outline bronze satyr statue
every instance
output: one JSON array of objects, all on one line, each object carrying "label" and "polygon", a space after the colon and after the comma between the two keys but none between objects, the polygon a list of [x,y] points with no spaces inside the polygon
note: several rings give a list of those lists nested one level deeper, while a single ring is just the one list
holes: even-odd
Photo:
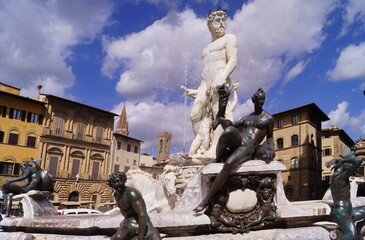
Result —
[{"label": "bronze satyr statue", "polygon": [[[365,159],[357,156],[365,155],[365,152],[356,152],[357,148],[353,146],[350,153],[346,155],[341,159],[333,159],[325,164],[329,169],[334,163],[334,172],[331,178],[331,183],[330,187],[334,204],[334,206],[330,214],[332,218],[339,226],[343,230],[343,235],[338,239],[343,240],[353,240],[364,239],[360,236],[360,232],[365,223],[365,206],[357,207],[353,208],[350,198],[350,184],[349,177],[355,175],[356,170],[358,169],[364,160]],[[354,222],[358,222],[356,226]]]},{"label": "bronze satyr statue", "polygon": [[137,189],[130,187],[125,186],[127,178],[126,174],[123,172],[117,172],[110,175],[108,179],[108,185],[114,189],[113,195],[117,204],[120,209],[121,213],[124,217],[124,220],[121,222],[119,230],[111,238],[111,240],[123,240],[136,239],[140,240],[144,239],[151,240],[160,240],[161,237],[158,231],[152,224],[146,211],[146,205],[143,198],[141,194]]},{"label": "bronze satyr statue", "polygon": [[[31,159],[34,165],[33,167],[28,161],[24,161],[20,164],[22,175],[14,179],[9,180],[3,185],[4,201],[6,205],[6,212],[5,217],[10,217],[10,211],[12,203],[12,199],[13,195],[24,193],[28,192],[32,190],[49,191],[53,191],[54,183],[53,177],[49,174],[47,170],[43,170],[38,164],[44,159],[35,160]],[[15,182],[24,180],[26,179],[28,180],[28,184],[24,186],[20,186],[14,183]]]},{"label": "bronze satyr statue", "polygon": [[[232,122],[224,118],[223,113],[226,106],[227,91],[229,91],[228,87],[224,86],[218,86],[217,89],[220,96],[219,109],[216,119],[218,120],[212,125],[215,127],[220,124],[225,128],[224,131],[220,137],[216,150],[217,154],[216,162],[220,162],[224,163],[223,169],[219,173],[215,179],[206,196],[203,200],[194,210],[195,212],[199,212],[205,209],[208,205],[212,198],[223,185],[224,184],[234,168],[238,165],[255,158],[262,159],[268,162],[273,159],[275,155],[274,150],[273,130],[274,124],[274,118],[262,108],[265,101],[265,93],[260,87],[252,97],[255,108],[254,112],[244,117],[237,121]],[[266,137],[266,143],[260,146],[261,141]],[[243,128],[242,132],[237,128]],[[259,152],[261,156],[257,156]],[[266,159],[260,157],[265,157]]]}]

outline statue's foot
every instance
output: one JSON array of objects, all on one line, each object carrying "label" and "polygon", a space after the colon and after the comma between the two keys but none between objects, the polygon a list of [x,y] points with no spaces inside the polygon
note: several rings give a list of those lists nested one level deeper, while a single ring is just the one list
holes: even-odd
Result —
[{"label": "statue's foot", "polygon": [[204,201],[203,201],[192,211],[195,211],[197,213],[202,211],[209,205]]}]

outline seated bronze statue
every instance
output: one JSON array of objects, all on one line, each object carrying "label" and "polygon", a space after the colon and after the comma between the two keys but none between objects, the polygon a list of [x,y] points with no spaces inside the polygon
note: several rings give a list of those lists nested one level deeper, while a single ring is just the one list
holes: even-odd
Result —
[{"label": "seated bronze statue", "polygon": [[[234,168],[238,165],[253,159],[258,159],[265,160],[267,163],[275,157],[273,136],[274,118],[262,108],[265,101],[265,93],[260,87],[251,98],[255,107],[255,111],[237,121],[232,122],[224,117],[224,115],[227,102],[229,88],[225,84],[217,87],[218,94],[220,95],[219,102],[219,109],[216,120],[213,124],[213,128],[216,128],[220,123],[224,129],[224,130],[219,139],[216,151],[216,162],[220,162],[224,163],[223,169],[219,173],[215,179],[206,196],[203,200],[194,210],[196,212],[200,212],[206,208],[215,194],[224,184]],[[266,142],[260,146],[260,145],[266,136]],[[242,131],[238,130],[242,128]]]},{"label": "seated bronze statue", "polygon": [[364,239],[360,236],[360,232],[365,223],[365,206],[357,207],[353,208],[350,198],[350,176],[354,176],[357,170],[365,159],[358,156],[365,155],[365,152],[356,152],[357,148],[353,146],[350,153],[346,155],[341,159],[333,159],[325,164],[328,168],[333,165],[334,172],[331,177],[331,182],[330,187],[332,195],[334,206],[330,214],[332,218],[339,226],[343,232],[343,235],[338,239],[343,240],[353,240]]},{"label": "seated bronze statue", "polygon": [[117,172],[110,175],[108,179],[108,185],[114,189],[113,195],[122,215],[124,216],[124,220],[121,222],[119,230],[111,238],[111,240],[125,240],[136,239],[159,240],[161,239],[160,235],[158,231],[153,225],[147,213],[146,209],[146,205],[143,198],[141,194],[137,189],[130,187],[125,186],[127,178],[125,172]]},{"label": "seated bronze statue", "polygon": [[[29,192],[31,190],[49,191],[53,191],[54,183],[53,177],[49,174],[47,170],[43,170],[38,164],[44,159],[35,160],[31,159],[34,165],[33,167],[28,161],[23,161],[20,165],[22,175],[16,178],[7,181],[3,186],[4,202],[6,206],[6,211],[5,216],[8,217],[10,216],[10,211],[12,203],[12,199],[13,195]],[[20,186],[14,183],[15,182],[27,179],[29,183],[24,186]]]}]

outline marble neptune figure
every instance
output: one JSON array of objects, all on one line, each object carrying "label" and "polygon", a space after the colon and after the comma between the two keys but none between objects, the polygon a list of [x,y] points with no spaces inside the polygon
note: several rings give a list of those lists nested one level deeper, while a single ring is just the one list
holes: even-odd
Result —
[{"label": "marble neptune figure", "polygon": [[[212,37],[212,41],[208,45],[202,52],[203,65],[201,74],[202,80],[198,89],[189,89],[184,86],[180,88],[185,91],[188,96],[194,98],[194,102],[191,111],[190,118],[192,122],[195,138],[189,151],[189,156],[192,157],[195,164],[203,164],[216,158],[216,148],[219,138],[224,130],[220,127],[214,130],[210,127],[218,112],[218,107],[219,97],[215,87],[224,83],[229,87],[231,86],[230,74],[234,71],[237,63],[237,41],[235,36],[231,34],[226,34],[226,15],[225,11],[219,9],[210,13],[207,20],[207,24]],[[226,117],[231,116],[231,112],[226,112]],[[233,110],[234,106],[230,105],[233,107],[227,109]],[[233,91],[237,90],[234,87]]]}]

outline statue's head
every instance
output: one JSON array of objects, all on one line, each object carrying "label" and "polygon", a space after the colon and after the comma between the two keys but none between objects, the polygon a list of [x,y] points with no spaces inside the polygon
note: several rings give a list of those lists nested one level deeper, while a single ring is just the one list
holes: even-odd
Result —
[{"label": "statue's head", "polygon": [[108,178],[108,185],[114,189],[116,190],[120,190],[123,186],[124,187],[127,180],[127,175],[123,172],[117,172],[110,174]]},{"label": "statue's head", "polygon": [[208,29],[209,27],[210,32],[218,37],[221,37],[225,35],[226,27],[226,11],[222,10],[219,7],[216,11],[210,12],[209,13],[207,21]]},{"label": "statue's head", "polygon": [[259,88],[254,94],[252,97],[252,101],[255,105],[258,104],[262,107],[265,101],[266,95],[263,89],[261,88]]},{"label": "statue's head", "polygon": [[23,170],[27,168],[33,166],[27,161],[23,161],[20,165],[21,169]]}]

